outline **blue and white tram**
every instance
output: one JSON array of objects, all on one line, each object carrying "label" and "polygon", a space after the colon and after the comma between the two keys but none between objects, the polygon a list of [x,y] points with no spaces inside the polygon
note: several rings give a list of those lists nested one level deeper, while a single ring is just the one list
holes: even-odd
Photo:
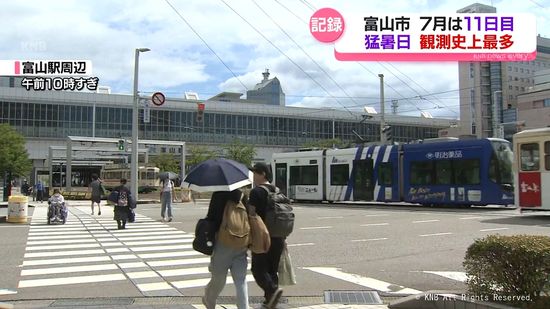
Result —
[{"label": "blue and white tram", "polygon": [[351,201],[406,202],[431,205],[486,205],[490,204],[505,205],[514,203],[512,163],[514,158],[508,141],[500,139],[465,139],[426,141],[422,144],[382,145],[344,149],[335,149],[274,154],[272,162],[275,184],[295,200],[326,201]]}]

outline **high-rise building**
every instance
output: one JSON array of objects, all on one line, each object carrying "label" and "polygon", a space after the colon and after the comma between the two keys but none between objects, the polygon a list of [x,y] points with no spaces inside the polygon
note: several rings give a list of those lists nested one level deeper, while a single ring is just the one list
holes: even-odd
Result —
[{"label": "high-rise building", "polygon": [[[534,86],[534,79],[536,72],[550,67],[550,39],[538,36],[537,41],[537,58],[533,61],[501,62],[459,62],[460,113],[460,130],[462,134],[471,134],[481,137],[487,137],[498,136],[497,132],[493,132],[494,123],[499,124],[510,121],[516,113],[507,110],[517,108],[517,96],[527,91],[529,87]],[[496,7],[476,3],[456,11],[460,13],[496,13]]]}]

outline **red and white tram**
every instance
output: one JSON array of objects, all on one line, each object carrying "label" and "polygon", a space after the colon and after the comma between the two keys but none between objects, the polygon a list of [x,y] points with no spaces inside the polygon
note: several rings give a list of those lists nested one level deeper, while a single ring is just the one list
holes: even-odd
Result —
[{"label": "red and white tram", "polygon": [[515,171],[515,204],[522,210],[550,210],[550,127],[546,128],[534,129],[527,130],[514,134],[513,139],[513,145],[515,157],[514,163]]}]

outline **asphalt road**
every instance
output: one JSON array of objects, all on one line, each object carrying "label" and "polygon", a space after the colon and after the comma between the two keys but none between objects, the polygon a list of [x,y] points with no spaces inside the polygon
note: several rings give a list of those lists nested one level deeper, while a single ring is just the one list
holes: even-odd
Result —
[{"label": "asphalt road", "polygon": [[[550,217],[545,215],[520,215],[517,210],[496,208],[444,209],[417,207],[331,204],[333,205],[295,204],[296,220],[295,231],[287,240],[296,271],[298,285],[285,288],[285,296],[317,296],[328,290],[361,290],[374,289],[388,293],[411,294],[417,291],[438,290],[465,290],[462,262],[467,248],[475,239],[494,233],[506,235],[523,234],[550,235]],[[88,203],[72,202],[70,220],[66,225],[50,226],[45,225],[45,206],[32,209],[33,225],[15,225],[0,223],[0,236],[1,254],[0,299],[33,299],[79,297],[197,296],[201,295],[209,277],[207,270],[208,258],[193,251],[190,246],[196,221],[206,214],[208,201],[200,200],[196,203],[174,204],[174,221],[170,223],[160,222],[160,206],[156,204],[139,205],[138,210],[138,223],[129,224],[126,231],[117,231],[111,208],[103,208],[103,216],[91,216]],[[250,296],[261,296],[261,291],[250,277]],[[222,295],[234,295],[233,286],[228,284]]]}]

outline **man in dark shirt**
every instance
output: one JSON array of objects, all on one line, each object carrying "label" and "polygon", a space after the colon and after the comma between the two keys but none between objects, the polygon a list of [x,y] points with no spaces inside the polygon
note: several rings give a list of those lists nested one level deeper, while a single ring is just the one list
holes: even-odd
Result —
[{"label": "man in dark shirt", "polygon": [[[267,253],[259,254],[252,253],[252,265],[251,269],[256,282],[264,291],[265,300],[264,305],[269,309],[275,308],[283,292],[278,285],[278,266],[285,242],[285,238],[279,237],[271,237],[271,246]],[[260,186],[266,187],[273,192],[276,188],[270,184],[272,177],[271,171],[267,165],[263,163],[258,163],[251,169],[254,173],[254,183],[255,187],[251,190],[249,198],[249,208],[253,207],[255,211],[265,222],[266,218],[268,192]]]}]

